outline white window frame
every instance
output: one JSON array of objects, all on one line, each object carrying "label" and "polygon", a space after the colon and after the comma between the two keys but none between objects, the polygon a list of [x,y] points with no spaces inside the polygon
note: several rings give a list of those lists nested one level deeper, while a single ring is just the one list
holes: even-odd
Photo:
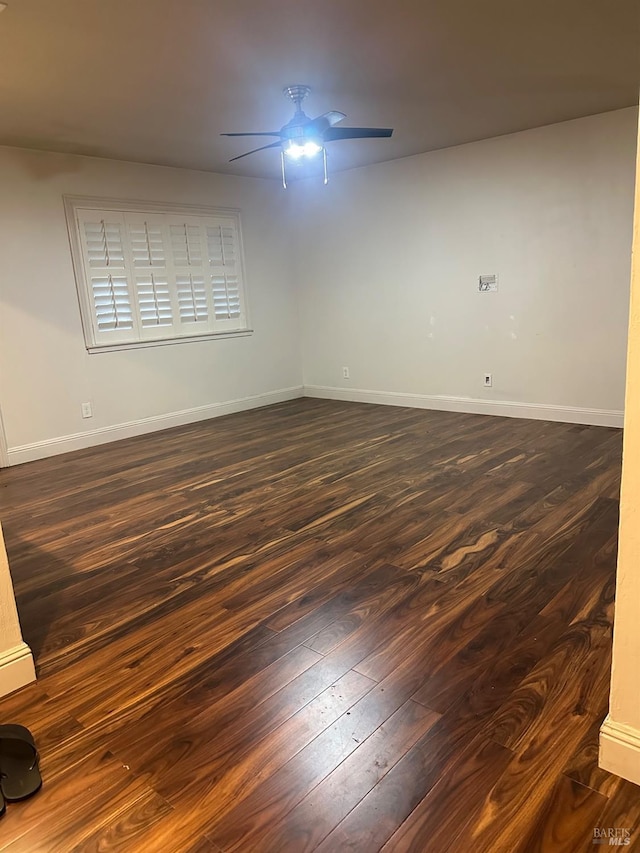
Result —
[{"label": "white window frame", "polygon": [[[251,335],[253,331],[250,325],[240,213],[237,209],[163,203],[65,195],[63,198],[82,324],[87,351],[91,353]],[[213,222],[232,226],[235,237],[236,260],[233,269],[237,278],[240,303],[240,317],[228,320],[216,318],[214,309],[213,283],[207,290],[208,317],[196,330],[197,321],[181,322],[178,301],[177,275],[182,271],[174,262],[173,252],[162,268],[169,282],[172,322],[164,326],[145,327],[141,319],[140,304],[137,296],[136,269],[128,236],[126,240],[124,268],[133,319],[133,328],[122,331],[114,330],[108,332],[99,329],[98,325],[84,236],[81,227],[84,216],[106,213],[127,222],[139,215],[163,224],[166,247],[171,245],[170,227],[172,218],[189,217],[188,222],[199,221],[202,228]],[[210,275],[213,282],[213,264],[203,264],[203,276]]]}]

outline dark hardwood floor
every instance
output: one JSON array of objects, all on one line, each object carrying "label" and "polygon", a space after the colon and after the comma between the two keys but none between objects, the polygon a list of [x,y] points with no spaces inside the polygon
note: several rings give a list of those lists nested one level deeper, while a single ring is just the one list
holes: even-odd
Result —
[{"label": "dark hardwood floor", "polygon": [[9,804],[0,824],[0,849],[8,851],[143,851],[147,853],[413,851],[417,852],[591,851],[594,826],[629,828],[633,849],[640,850],[640,789],[597,769],[598,728],[607,710],[622,433],[613,429],[302,399],[0,471],[0,511],[25,637],[36,654],[39,682],[0,701],[0,720],[31,726],[40,747],[44,788],[28,802]]}]

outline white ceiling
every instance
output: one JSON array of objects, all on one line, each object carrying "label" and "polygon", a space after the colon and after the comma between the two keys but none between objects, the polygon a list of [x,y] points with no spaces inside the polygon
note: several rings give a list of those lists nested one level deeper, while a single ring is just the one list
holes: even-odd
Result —
[{"label": "white ceiling", "polygon": [[640,5],[637,0],[290,0],[9,0],[7,9],[0,14],[0,144],[29,147],[261,177],[279,176],[279,154],[274,149],[228,164],[229,158],[271,140],[231,139],[218,136],[223,131],[276,130],[292,116],[292,104],[281,95],[284,85],[303,82],[313,88],[304,110],[312,117],[333,108],[348,113],[343,125],[395,127],[391,140],[353,140],[329,144],[331,171],[349,168],[636,104],[640,77]]}]

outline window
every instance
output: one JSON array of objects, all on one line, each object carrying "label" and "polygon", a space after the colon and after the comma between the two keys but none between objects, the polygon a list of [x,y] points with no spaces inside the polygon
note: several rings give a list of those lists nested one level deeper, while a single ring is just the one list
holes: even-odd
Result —
[{"label": "window", "polygon": [[183,208],[72,197],[65,197],[65,206],[86,343],[90,351],[107,347],[123,347],[182,340],[223,334],[249,332],[244,287],[239,212],[197,208]]}]

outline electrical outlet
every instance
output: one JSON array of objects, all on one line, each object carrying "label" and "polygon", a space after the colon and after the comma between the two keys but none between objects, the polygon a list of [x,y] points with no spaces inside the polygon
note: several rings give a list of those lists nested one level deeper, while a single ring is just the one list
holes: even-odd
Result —
[{"label": "electrical outlet", "polygon": [[92,406],[90,402],[84,402],[81,404],[82,418],[92,418]]},{"label": "electrical outlet", "polygon": [[342,370],[342,375],[343,379],[348,379],[350,378],[350,374],[349,367],[343,365]]},{"label": "electrical outlet", "polygon": [[492,387],[492,374],[490,373],[485,373],[483,379],[483,383],[484,387]]}]

